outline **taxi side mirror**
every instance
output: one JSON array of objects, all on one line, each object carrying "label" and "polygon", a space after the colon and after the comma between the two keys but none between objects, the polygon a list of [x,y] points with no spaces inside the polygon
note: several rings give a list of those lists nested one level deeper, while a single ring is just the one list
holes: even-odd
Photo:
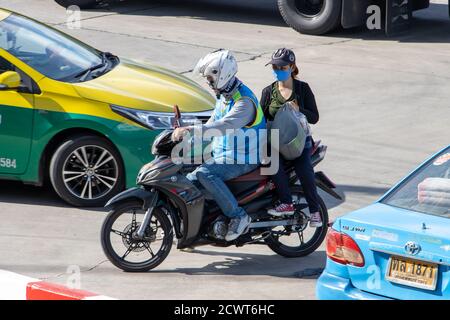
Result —
[{"label": "taxi side mirror", "polygon": [[19,88],[21,84],[21,77],[19,73],[12,71],[7,71],[1,74],[0,75],[0,90],[14,90]]}]

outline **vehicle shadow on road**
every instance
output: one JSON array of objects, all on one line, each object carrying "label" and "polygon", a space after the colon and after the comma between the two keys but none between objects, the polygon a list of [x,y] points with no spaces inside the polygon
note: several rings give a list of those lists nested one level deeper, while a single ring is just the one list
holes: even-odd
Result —
[{"label": "vehicle shadow on road", "polygon": [[361,194],[366,196],[379,197],[386,193],[390,189],[387,187],[359,186],[357,185],[347,185],[341,184],[343,185],[337,185],[336,190],[335,188],[336,193],[340,195],[342,199],[340,200],[333,197],[329,195],[321,190],[319,190],[319,194],[324,201],[326,205],[328,210],[337,207],[346,202],[347,195],[350,194],[357,194],[355,195]]},{"label": "vehicle shadow on road", "polygon": [[[71,208],[71,206],[63,201],[55,192],[49,184],[42,187],[37,186],[27,185],[17,181],[0,181],[0,203],[8,203],[32,205],[57,207],[64,208]],[[79,208],[79,209],[91,211],[105,211],[107,210],[101,207],[99,208]]]},{"label": "vehicle shadow on road", "polygon": [[152,270],[152,273],[182,273],[188,275],[241,275],[245,276],[254,275],[269,276],[287,278],[317,279],[323,271],[326,261],[326,253],[323,251],[317,251],[306,257],[298,258],[285,258],[277,255],[242,253],[195,249],[191,252],[185,254],[200,254],[210,256],[224,256],[224,260],[213,262],[203,267],[195,268],[179,268],[167,270],[162,269]]},{"label": "vehicle shadow on road", "polygon": [[[37,186],[27,185],[17,181],[0,181],[0,203],[8,203],[23,204],[45,206],[50,206],[64,208],[70,208],[71,206],[60,199],[51,186],[47,184],[42,187]],[[386,192],[389,188],[362,186],[342,185],[338,185],[336,191],[342,197],[342,201],[332,197],[324,192],[319,190],[320,194],[324,200],[328,209],[334,208],[345,202],[346,197],[346,193],[359,193],[371,195],[376,195],[380,196]],[[104,212],[108,209],[101,207],[95,208],[78,208],[83,210]]]},{"label": "vehicle shadow on road", "polygon": [[94,12],[110,13],[112,12],[120,14],[161,17],[188,17],[194,19],[213,21],[232,22],[287,27],[278,10],[276,0],[248,0],[244,1],[236,0],[147,0],[144,5],[141,0],[128,0],[120,3],[112,2],[92,10]]},{"label": "vehicle shadow on road", "polygon": [[338,185],[337,188],[338,192],[345,197],[346,192],[347,193],[359,193],[367,195],[380,196],[387,192],[389,189],[389,187],[376,187],[370,186],[348,185]]},{"label": "vehicle shadow on road", "polygon": [[[141,0],[129,0],[121,3],[114,3],[92,10],[96,12],[113,13],[154,17],[181,17],[201,20],[255,24],[289,28],[282,18],[278,10],[276,0],[249,0],[245,1],[235,0],[149,0],[143,5]],[[448,14],[448,6],[444,4],[431,4],[429,8],[415,12],[411,28],[407,33],[387,37],[382,30],[370,31],[364,26],[347,29],[342,29],[323,36],[330,38],[342,38],[413,43],[450,43],[450,20]]]}]

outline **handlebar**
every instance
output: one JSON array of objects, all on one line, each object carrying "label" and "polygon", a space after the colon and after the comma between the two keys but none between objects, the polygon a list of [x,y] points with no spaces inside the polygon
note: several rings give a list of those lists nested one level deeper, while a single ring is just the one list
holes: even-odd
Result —
[{"label": "handlebar", "polygon": [[181,127],[181,113],[179,109],[178,105],[174,105],[173,109],[174,109],[175,118],[175,122],[174,127],[176,128]]}]

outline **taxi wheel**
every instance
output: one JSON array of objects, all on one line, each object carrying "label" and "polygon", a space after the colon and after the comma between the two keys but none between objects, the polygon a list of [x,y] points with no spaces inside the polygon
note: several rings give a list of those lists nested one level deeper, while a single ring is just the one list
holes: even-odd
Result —
[{"label": "taxi wheel", "polygon": [[49,170],[51,182],[57,194],[64,200],[70,204],[81,207],[93,207],[102,206],[112,197],[124,189],[124,172],[122,160],[118,152],[110,142],[104,138],[93,136],[78,136],[69,138],[58,147],[51,160]]}]

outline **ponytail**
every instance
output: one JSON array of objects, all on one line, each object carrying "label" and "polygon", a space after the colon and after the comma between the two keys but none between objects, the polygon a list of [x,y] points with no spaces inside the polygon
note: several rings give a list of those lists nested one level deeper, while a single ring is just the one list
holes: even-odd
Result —
[{"label": "ponytail", "polygon": [[291,68],[292,68],[292,74],[291,72],[292,78],[296,78],[298,76],[299,72],[299,70],[296,64],[294,63]]}]

